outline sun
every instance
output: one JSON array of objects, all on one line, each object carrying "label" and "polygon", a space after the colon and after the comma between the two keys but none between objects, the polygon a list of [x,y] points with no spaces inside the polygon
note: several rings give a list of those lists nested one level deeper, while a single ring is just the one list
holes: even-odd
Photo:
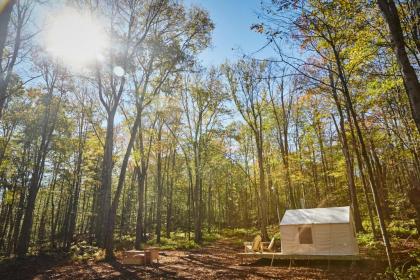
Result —
[{"label": "sun", "polygon": [[104,52],[108,46],[108,41],[106,33],[101,22],[90,14],[83,13],[71,8],[64,8],[58,12],[50,15],[47,24],[44,39],[45,47],[50,54],[68,67],[79,70],[93,64],[95,61],[103,59]]}]

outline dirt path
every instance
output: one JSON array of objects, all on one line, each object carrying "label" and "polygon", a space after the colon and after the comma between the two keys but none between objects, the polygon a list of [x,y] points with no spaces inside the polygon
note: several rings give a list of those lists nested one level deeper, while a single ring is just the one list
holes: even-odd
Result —
[{"label": "dirt path", "polygon": [[124,266],[118,261],[110,263],[102,262],[72,263],[65,259],[46,257],[38,257],[22,262],[0,267],[0,279],[4,280],[9,279],[122,279],[372,279],[377,272],[383,271],[383,266],[373,262],[369,263],[365,261],[353,267],[347,262],[332,262],[329,267],[327,262],[297,262],[289,269],[289,261],[276,261],[270,268],[270,262],[263,260],[255,262],[251,262],[241,265],[235,254],[242,249],[234,245],[228,240],[220,240],[211,245],[198,250],[184,251],[165,251],[161,253],[160,262],[154,266]]}]

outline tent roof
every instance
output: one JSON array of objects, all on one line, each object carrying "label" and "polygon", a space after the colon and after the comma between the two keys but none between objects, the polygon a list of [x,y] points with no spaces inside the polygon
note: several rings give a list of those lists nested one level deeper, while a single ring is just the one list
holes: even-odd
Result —
[{"label": "tent roof", "polygon": [[317,208],[308,209],[304,209],[286,210],[285,214],[282,219],[280,225],[290,225],[313,224],[323,224],[346,223],[350,223],[350,209],[349,205],[344,207]]}]

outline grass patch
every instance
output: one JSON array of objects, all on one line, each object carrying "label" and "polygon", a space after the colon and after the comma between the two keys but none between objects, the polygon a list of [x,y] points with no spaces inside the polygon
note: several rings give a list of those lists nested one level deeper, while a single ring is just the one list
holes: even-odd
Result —
[{"label": "grass patch", "polygon": [[218,233],[214,232],[208,233],[208,232],[203,234],[203,239],[204,243],[211,243],[216,241],[222,238],[222,236]]},{"label": "grass patch", "polygon": [[415,236],[417,235],[417,231],[415,225],[414,219],[410,219],[412,220],[405,220],[407,221],[399,220],[394,220],[390,222],[387,228],[391,236],[398,238],[407,238],[410,236]]},{"label": "grass patch", "polygon": [[175,236],[171,238],[169,238],[161,237],[160,243],[157,243],[156,238],[149,240],[146,244],[150,246],[159,246],[160,249],[165,250],[184,250],[200,248],[200,246],[192,240],[189,240],[185,238],[178,238]]},{"label": "grass patch", "polygon": [[232,228],[225,228],[227,229],[222,229],[220,233],[223,236],[229,238],[234,238],[247,239],[255,237],[258,234],[260,234],[260,231],[258,229],[254,228],[236,228],[230,229]]}]

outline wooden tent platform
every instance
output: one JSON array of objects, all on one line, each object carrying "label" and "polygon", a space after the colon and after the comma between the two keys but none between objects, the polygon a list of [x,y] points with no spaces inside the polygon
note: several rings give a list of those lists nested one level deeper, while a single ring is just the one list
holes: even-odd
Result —
[{"label": "wooden tent platform", "polygon": [[343,261],[356,261],[361,259],[359,255],[296,255],[284,254],[280,252],[271,253],[269,252],[265,252],[263,253],[237,253],[237,255],[240,259],[242,264],[245,258],[250,259],[248,258],[255,259],[269,259],[273,261],[274,259],[279,260],[325,260],[332,261],[330,260],[336,261],[334,260]]}]

